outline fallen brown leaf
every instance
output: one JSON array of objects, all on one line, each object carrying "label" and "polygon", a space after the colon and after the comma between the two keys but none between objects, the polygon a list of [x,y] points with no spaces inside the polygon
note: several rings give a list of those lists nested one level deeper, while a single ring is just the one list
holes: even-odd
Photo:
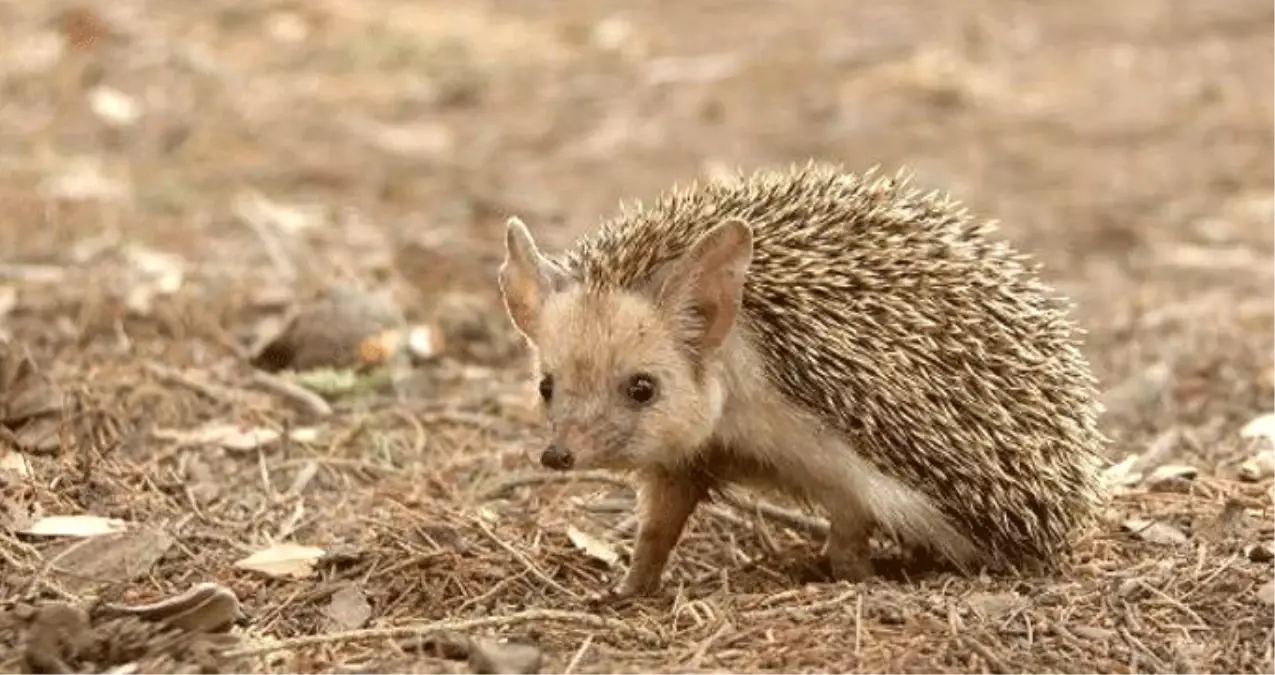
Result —
[{"label": "fallen brown leaf", "polygon": [[93,537],[124,531],[127,527],[126,521],[90,515],[54,515],[41,518],[22,530],[25,534],[45,536]]},{"label": "fallen brown leaf", "polygon": [[324,608],[324,613],[344,630],[353,630],[363,627],[371,617],[372,610],[361,589],[352,583],[343,587],[331,596],[328,606]]},{"label": "fallen brown leaf", "polygon": [[1259,600],[1268,605],[1275,605],[1275,582],[1268,581],[1260,587],[1258,589],[1256,594]]},{"label": "fallen brown leaf", "polygon": [[468,665],[474,673],[483,675],[506,674],[526,674],[539,672],[543,658],[541,649],[534,645],[524,643],[504,642],[482,638],[477,638],[470,641],[468,657]]},{"label": "fallen brown leaf", "polygon": [[610,543],[583,531],[573,526],[569,526],[567,530],[568,537],[575,546],[587,555],[603,562],[609,567],[613,567],[622,559],[619,553]]},{"label": "fallen brown leaf", "polygon": [[324,549],[291,543],[281,543],[257,552],[234,563],[237,568],[260,572],[274,577],[298,579],[308,577],[314,572],[314,563],[326,553]]},{"label": "fallen brown leaf", "polygon": [[0,472],[7,472],[15,474],[20,477],[25,478],[30,476],[30,467],[25,457],[22,453],[10,450],[0,454]]},{"label": "fallen brown leaf", "polygon": [[1174,546],[1184,544],[1189,542],[1187,535],[1177,528],[1164,522],[1140,519],[1128,519],[1123,525],[1124,529],[1136,538],[1156,545]]},{"label": "fallen brown leaf", "polygon": [[[282,432],[262,427],[247,427],[229,423],[213,422],[189,431],[157,429],[151,433],[155,438],[176,443],[182,446],[213,445],[229,450],[242,452],[255,450],[276,442],[282,437]],[[306,427],[291,430],[289,438],[294,442],[307,443],[317,440],[318,430]]]},{"label": "fallen brown leaf", "polygon": [[1238,472],[1241,479],[1250,482],[1257,482],[1269,478],[1275,474],[1275,448],[1267,447],[1259,450],[1240,465]]},{"label": "fallen brown leaf", "polygon": [[1275,443],[1275,412],[1264,414],[1252,419],[1241,428],[1240,435],[1247,438],[1261,438],[1265,439],[1269,442]]},{"label": "fallen brown leaf", "polygon": [[149,527],[140,527],[89,538],[70,546],[52,559],[51,564],[61,584],[72,592],[79,592],[95,582],[115,583],[135,579],[146,574],[154,564],[162,558],[175,542],[173,538],[161,529]]},{"label": "fallen brown leaf", "polygon": [[106,604],[99,610],[106,615],[133,615],[148,621],[161,622],[191,632],[222,632],[234,625],[246,622],[247,616],[234,592],[220,584],[206,582],[195,585],[183,593],[143,605]]}]

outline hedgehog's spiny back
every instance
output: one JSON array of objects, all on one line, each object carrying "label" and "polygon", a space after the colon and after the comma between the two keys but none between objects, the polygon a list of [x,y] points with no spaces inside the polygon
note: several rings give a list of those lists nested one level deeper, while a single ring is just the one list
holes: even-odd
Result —
[{"label": "hedgehog's spiny back", "polygon": [[744,286],[744,323],[765,361],[771,381],[791,399],[838,427],[862,454],[884,472],[926,493],[957,523],[979,535],[997,557],[1050,559],[1064,547],[1067,534],[1089,515],[1094,494],[1093,454],[1103,439],[1097,431],[1094,383],[1066,315],[1069,306],[1036,279],[1034,269],[1005,243],[986,240],[987,226],[941,195],[918,193],[902,179],[845,175],[834,167],[813,164],[786,172],[765,172],[737,182],[672,191],[648,208],[629,209],[580,242],[563,260],[585,284],[600,288],[634,287],[661,263],[678,257],[701,235],[728,218],[739,217],[754,228],[754,257]]}]

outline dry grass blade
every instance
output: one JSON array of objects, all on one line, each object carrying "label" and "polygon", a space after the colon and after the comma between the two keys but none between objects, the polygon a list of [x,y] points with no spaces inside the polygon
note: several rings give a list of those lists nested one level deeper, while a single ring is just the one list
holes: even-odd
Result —
[{"label": "dry grass blade", "polygon": [[539,609],[520,612],[512,614],[461,620],[441,621],[411,626],[400,626],[376,629],[367,629],[322,635],[305,636],[278,641],[272,644],[229,651],[226,656],[236,658],[266,655],[273,652],[310,646],[329,645],[346,642],[382,639],[396,639],[425,636],[443,632],[460,632],[499,626],[508,627],[529,623],[544,622],[563,623],[596,630],[610,631],[638,639],[651,646],[658,646],[661,641],[659,636],[649,630],[636,626],[629,622],[581,612]]}]

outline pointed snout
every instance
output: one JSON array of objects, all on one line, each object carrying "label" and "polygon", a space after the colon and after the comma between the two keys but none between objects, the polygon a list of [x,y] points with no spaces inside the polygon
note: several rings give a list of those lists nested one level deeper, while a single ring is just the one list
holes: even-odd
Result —
[{"label": "pointed snout", "polygon": [[540,459],[541,465],[549,469],[561,471],[571,469],[574,464],[574,455],[558,444],[554,443],[549,445],[542,453]]}]

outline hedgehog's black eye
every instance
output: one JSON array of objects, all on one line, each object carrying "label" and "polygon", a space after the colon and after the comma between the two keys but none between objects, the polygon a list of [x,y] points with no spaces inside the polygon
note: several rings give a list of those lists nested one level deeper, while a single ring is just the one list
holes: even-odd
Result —
[{"label": "hedgehog's black eye", "polygon": [[645,405],[654,400],[657,392],[657,385],[655,380],[651,375],[644,373],[639,373],[630,377],[626,385],[626,392],[629,398],[638,404]]},{"label": "hedgehog's black eye", "polygon": [[538,386],[539,395],[547,403],[552,399],[554,383],[553,378],[551,374],[544,374],[541,379]]}]

